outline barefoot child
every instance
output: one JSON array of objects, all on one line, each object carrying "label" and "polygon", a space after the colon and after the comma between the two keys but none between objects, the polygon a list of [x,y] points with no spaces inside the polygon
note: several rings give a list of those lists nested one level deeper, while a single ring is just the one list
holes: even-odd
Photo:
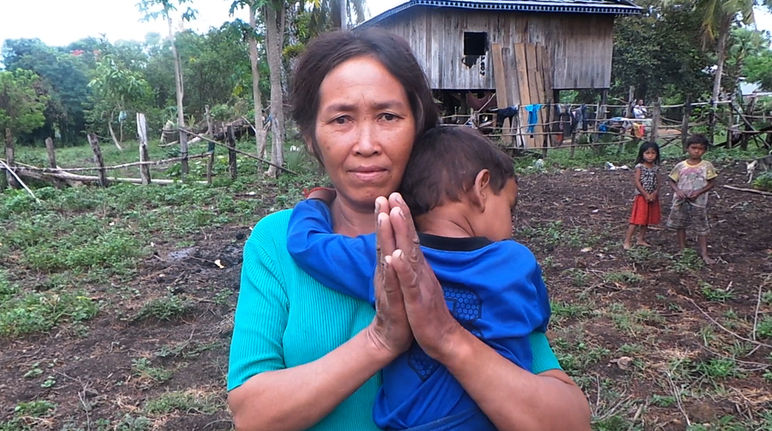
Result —
[{"label": "barefoot child", "polygon": [[658,195],[659,186],[657,177],[658,173],[660,157],[658,145],[654,142],[645,142],[640,146],[638,155],[635,163],[633,183],[636,189],[633,205],[628,227],[623,245],[624,249],[630,249],[632,245],[632,239],[637,225],[638,229],[637,244],[645,246],[649,245],[645,240],[645,236],[648,226],[659,224],[661,217],[661,212]]},{"label": "barefoot child", "polygon": [[[464,127],[439,126],[425,133],[414,145],[400,189],[415,221],[423,253],[440,281],[451,312],[461,325],[495,349],[498,353],[526,370],[533,370],[533,351],[542,347],[529,341],[534,331],[545,332],[549,316],[549,302],[540,269],[532,253],[524,246],[512,240],[512,211],[516,202],[517,184],[511,159],[475,130]],[[384,429],[471,430],[495,430],[494,426],[448,370],[414,343],[411,347],[383,370],[383,383],[377,397],[373,412],[376,424]],[[293,211],[288,230],[288,249],[298,265],[327,287],[374,303],[373,276],[376,263],[374,235],[364,235],[353,238],[332,234],[330,209],[323,200],[309,199],[298,204]]]},{"label": "barefoot child", "polygon": [[707,236],[709,232],[709,226],[706,209],[708,200],[708,191],[713,188],[717,174],[713,164],[701,159],[708,147],[708,140],[704,135],[696,134],[689,137],[686,142],[687,146],[688,159],[680,162],[673,168],[669,175],[670,183],[674,193],[672,206],[667,222],[667,227],[676,230],[679,250],[683,250],[686,245],[686,228],[691,226],[697,233],[699,253],[705,263],[710,265],[715,261],[708,256],[707,245]]}]

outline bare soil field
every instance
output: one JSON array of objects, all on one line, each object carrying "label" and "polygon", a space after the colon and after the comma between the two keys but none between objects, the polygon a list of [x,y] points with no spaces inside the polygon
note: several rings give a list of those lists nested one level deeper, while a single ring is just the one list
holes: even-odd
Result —
[{"label": "bare soil field", "polygon": [[[744,187],[744,163],[719,166],[719,185],[710,195],[709,218],[713,228],[709,238],[710,252],[718,262],[708,268],[690,251],[677,255],[675,235],[662,227],[648,233],[649,246],[626,251],[621,246],[633,190],[629,170],[569,170],[558,173],[535,173],[522,176],[514,237],[531,248],[541,263],[553,305],[553,317],[548,335],[564,367],[582,386],[592,406],[595,430],[772,429],[772,197],[726,189],[723,184]],[[229,225],[203,229],[179,248],[180,238],[158,237],[154,242],[155,253],[143,260],[137,276],[127,280],[116,279],[81,287],[102,304],[96,317],[79,325],[61,325],[41,335],[0,339],[0,428],[88,430],[226,430],[232,427],[225,403],[225,379],[233,312],[238,292],[241,250],[252,226]],[[185,298],[190,305],[182,314],[168,320],[161,318],[135,319],[140,309],[151,300],[170,294]],[[46,274],[22,270],[12,274],[13,283],[32,289],[45,284]],[[41,416],[18,407],[42,399],[56,407]],[[663,218],[667,216],[670,200],[668,187],[662,187]],[[254,215],[255,222],[271,209],[262,207]],[[279,194],[277,190],[262,190],[262,197]],[[247,194],[233,199],[254,199]]]}]

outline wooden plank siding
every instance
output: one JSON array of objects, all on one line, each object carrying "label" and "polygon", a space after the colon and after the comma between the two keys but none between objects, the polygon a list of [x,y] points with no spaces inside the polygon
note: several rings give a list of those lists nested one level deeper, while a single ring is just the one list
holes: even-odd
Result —
[{"label": "wooden plank siding", "polygon": [[[554,89],[607,88],[610,84],[612,45],[613,15],[546,13],[526,13],[444,8],[415,7],[379,22],[378,26],[401,36],[409,42],[421,65],[427,74],[433,89],[442,90],[492,90],[496,88],[490,47],[494,42],[501,45],[505,71],[512,73],[517,70],[513,46],[517,43],[544,45],[553,70],[544,83],[551,82],[551,88],[544,87],[538,92],[551,94]],[[476,63],[469,67],[462,62],[464,32],[486,32],[488,36],[488,49],[485,56],[478,58]],[[513,76],[507,87],[509,104],[521,103],[519,94],[522,87]],[[531,103],[547,101],[531,99]],[[480,66],[484,61],[484,75]]]}]

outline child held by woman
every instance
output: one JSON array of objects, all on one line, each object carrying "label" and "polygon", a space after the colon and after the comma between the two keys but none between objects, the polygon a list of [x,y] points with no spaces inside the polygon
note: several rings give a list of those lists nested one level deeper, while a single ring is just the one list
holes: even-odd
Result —
[{"label": "child held by woman", "polygon": [[641,145],[635,162],[633,182],[636,190],[631,214],[628,227],[623,244],[624,250],[632,249],[632,242],[636,227],[638,228],[637,245],[650,246],[644,239],[649,226],[659,224],[661,219],[661,212],[658,194],[659,190],[658,175],[660,157],[659,146],[654,142],[646,142]]}]

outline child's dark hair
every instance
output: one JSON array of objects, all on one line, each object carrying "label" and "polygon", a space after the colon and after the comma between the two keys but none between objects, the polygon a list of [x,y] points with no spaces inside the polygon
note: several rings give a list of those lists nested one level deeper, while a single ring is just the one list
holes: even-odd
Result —
[{"label": "child's dark hair", "polygon": [[647,141],[640,146],[638,154],[635,163],[636,165],[644,162],[643,154],[649,149],[654,149],[657,155],[653,163],[658,165],[660,161],[660,149],[657,143],[653,141]]},{"label": "child's dark hair", "polygon": [[510,179],[516,180],[512,159],[475,129],[461,126],[437,126],[424,133],[415,143],[400,186],[400,190],[414,217],[420,215],[447,201],[460,201],[464,192],[471,189],[478,173],[485,168],[490,171],[490,184],[494,193],[499,193]]},{"label": "child's dark hair", "polygon": [[694,144],[702,145],[706,152],[708,150],[709,144],[707,137],[702,134],[693,134],[688,137],[685,143],[687,148],[691,145]]}]

